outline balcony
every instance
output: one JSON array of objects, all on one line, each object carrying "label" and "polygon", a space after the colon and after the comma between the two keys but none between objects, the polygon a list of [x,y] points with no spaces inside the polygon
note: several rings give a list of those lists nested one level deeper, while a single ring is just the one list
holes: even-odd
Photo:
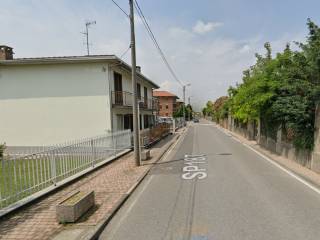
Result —
[{"label": "balcony", "polygon": [[[113,107],[132,107],[133,98],[133,94],[129,92],[121,91],[112,91],[112,103]],[[141,101],[140,106],[141,109],[150,110],[155,110],[158,104],[157,105],[157,100],[154,98],[148,98],[138,97],[139,101]]]}]

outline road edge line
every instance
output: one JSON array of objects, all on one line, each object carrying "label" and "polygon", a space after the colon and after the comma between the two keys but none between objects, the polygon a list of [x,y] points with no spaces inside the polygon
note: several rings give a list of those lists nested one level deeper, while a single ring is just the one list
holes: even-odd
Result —
[{"label": "road edge line", "polygon": [[[145,178],[153,167],[152,165],[148,170],[146,170],[143,174],[131,188],[125,193],[111,210],[111,211],[106,214],[103,220],[101,220],[99,224],[92,229],[88,230],[88,232],[85,236],[80,238],[80,240],[96,240],[101,234],[105,228],[115,215],[125,203]],[[165,149],[157,158],[158,158],[154,163],[158,162],[165,157],[166,153],[171,152],[173,147],[174,149],[178,142],[181,142],[183,139],[188,129],[189,128],[185,128],[183,132],[175,137],[175,142],[173,139],[171,142]]]},{"label": "road edge line", "polygon": [[227,132],[232,135],[233,139],[240,143],[257,154],[271,164],[277,167],[295,179],[309,188],[318,194],[320,194],[320,189],[317,187],[311,182],[307,180],[300,176],[296,173],[291,170],[290,169],[283,166],[271,158],[266,155],[255,149],[251,146],[246,143],[242,142],[237,136],[233,134],[230,130],[226,129],[221,129],[223,128],[217,125],[212,125],[215,126],[223,133],[227,135],[226,131]]}]

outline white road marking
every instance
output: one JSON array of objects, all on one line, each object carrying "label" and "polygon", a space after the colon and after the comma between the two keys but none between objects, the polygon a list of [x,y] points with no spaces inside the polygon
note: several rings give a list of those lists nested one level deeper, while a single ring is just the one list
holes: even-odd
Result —
[{"label": "white road marking", "polygon": [[[300,182],[315,192],[319,194],[320,194],[320,189],[316,187],[307,181],[302,178],[291,171],[285,168],[270,158],[256,150],[254,148],[247,144],[234,137],[231,138],[233,139],[245,146],[260,156],[273,165],[277,167],[286,173]],[[225,130],[220,129],[220,127],[217,127],[220,131],[226,134]]]},{"label": "white road marking", "polygon": [[187,131],[187,128],[181,137],[170,147],[170,148],[161,158],[159,161],[160,161],[167,158],[168,156],[176,146],[179,142],[183,142],[184,139]]},{"label": "white road marking", "polygon": [[[148,187],[154,176],[155,175],[151,175],[144,183],[144,184],[137,194],[135,198],[128,207],[122,214],[121,218],[119,220],[116,224],[110,231],[108,234],[108,238],[112,239],[124,220],[129,214],[132,210],[133,208],[140,198],[142,194],[146,189]],[[183,141],[185,137],[187,130],[187,128],[184,133],[181,136],[170,148],[161,158],[159,161],[160,161],[166,158],[172,151],[178,143]]]},{"label": "white road marking", "polygon": [[111,240],[112,239],[119,228],[124,220],[127,218],[132,209],[135,205],[139,199],[142,194],[148,186],[153,178],[153,175],[151,175],[144,184],[144,185],[140,191],[138,192],[136,197],[124,212],[123,212],[121,217],[114,227],[112,228],[108,234],[108,238],[109,236]]},{"label": "white road marking", "polygon": [[183,171],[182,178],[182,179],[187,180],[191,180],[196,178],[199,179],[203,179],[207,177],[206,169],[199,165],[202,164],[207,164],[205,155],[201,154],[202,155],[185,155],[184,160],[184,166],[182,170]]},{"label": "white road marking", "polygon": [[270,163],[277,167],[291,176],[311,189],[317,193],[320,194],[320,189],[316,188],[316,187],[305,180],[291,171],[285,168],[279,164],[277,163],[273,160],[259,152],[250,146],[245,143],[242,143],[242,144],[256,153],[260,156],[262,157]]}]

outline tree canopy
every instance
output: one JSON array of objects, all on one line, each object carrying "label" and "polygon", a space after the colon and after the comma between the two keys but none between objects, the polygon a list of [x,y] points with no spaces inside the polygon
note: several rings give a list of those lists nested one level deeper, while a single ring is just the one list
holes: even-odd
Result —
[{"label": "tree canopy", "polygon": [[266,126],[275,129],[281,127],[286,131],[292,133],[292,141],[296,148],[309,149],[313,149],[314,133],[315,105],[320,99],[320,28],[308,18],[307,26],[309,31],[306,43],[294,43],[298,46],[298,50],[293,51],[288,43],[284,50],[273,57],[270,43],[265,43],[265,55],[256,54],[256,63],[248,69],[243,72],[242,84],[238,84],[234,87],[230,87],[228,91],[229,99],[216,109],[213,114],[221,117],[221,108],[224,112],[229,111],[237,119],[242,122],[259,119],[264,122]]},{"label": "tree canopy", "polygon": [[185,107],[185,117],[187,120],[189,117],[190,116],[192,120],[193,114],[193,110],[191,105],[189,103],[187,106],[183,106],[185,105],[183,104],[173,113],[173,117],[176,118],[183,117],[183,111]]}]

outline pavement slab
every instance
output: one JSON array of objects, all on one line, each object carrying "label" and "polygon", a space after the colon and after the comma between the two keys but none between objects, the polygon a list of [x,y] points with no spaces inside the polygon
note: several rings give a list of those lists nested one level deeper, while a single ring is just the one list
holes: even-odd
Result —
[{"label": "pavement slab", "polygon": [[[82,177],[78,180],[43,198],[7,216],[3,217],[0,221],[0,239],[30,240],[39,239],[43,240],[48,239],[76,239],[80,236],[84,236],[87,231],[92,229],[100,223],[112,211],[117,203],[122,200],[124,195],[127,195],[129,191],[153,165],[154,161],[158,160],[170,143],[175,140],[179,133],[174,136],[169,136],[154,146],[151,151],[152,159],[148,161],[139,167],[135,167],[135,162],[133,157],[133,153],[129,153],[114,161]],[[59,201],[72,192],[77,190],[87,191],[90,190],[95,190],[95,196],[96,206],[91,209],[74,224],[59,224],[56,219],[56,213],[55,208]]]}]

